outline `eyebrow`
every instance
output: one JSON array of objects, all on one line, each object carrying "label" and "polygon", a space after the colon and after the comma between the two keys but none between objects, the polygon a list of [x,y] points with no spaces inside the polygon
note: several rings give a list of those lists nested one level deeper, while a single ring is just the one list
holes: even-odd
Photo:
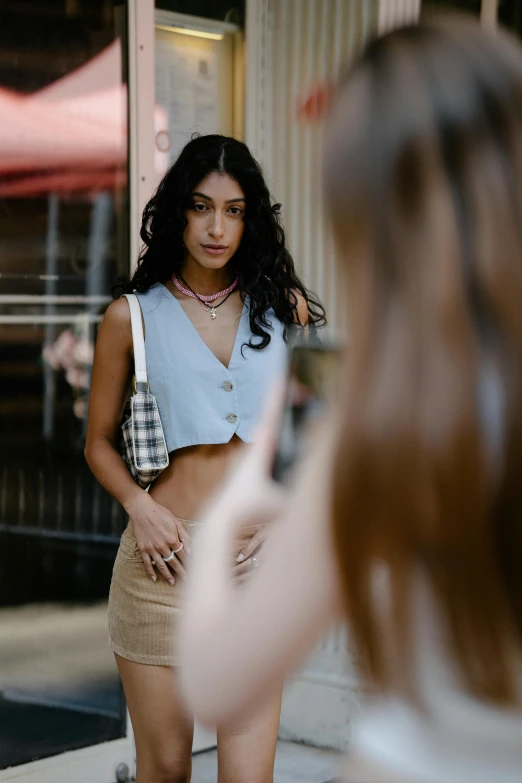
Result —
[{"label": "eyebrow", "polygon": [[[199,197],[210,202],[214,201],[213,200],[212,198],[200,192],[195,191],[192,195],[195,197]],[[224,202],[228,204],[232,203],[241,202],[245,203],[246,201],[247,200],[243,197],[239,197],[237,198],[230,199]]]}]

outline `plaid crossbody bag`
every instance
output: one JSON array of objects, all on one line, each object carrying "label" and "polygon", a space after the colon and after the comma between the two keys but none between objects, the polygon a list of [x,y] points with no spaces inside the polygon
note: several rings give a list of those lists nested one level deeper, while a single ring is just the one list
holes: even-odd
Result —
[{"label": "plaid crossbody bag", "polygon": [[148,487],[169,464],[169,457],[156,399],[150,392],[147,375],[145,349],[141,310],[138,298],[133,294],[126,294],[130,310],[134,353],[135,375],[133,384],[134,394],[130,397],[122,425],[122,436],[121,453],[134,480],[143,488]]}]

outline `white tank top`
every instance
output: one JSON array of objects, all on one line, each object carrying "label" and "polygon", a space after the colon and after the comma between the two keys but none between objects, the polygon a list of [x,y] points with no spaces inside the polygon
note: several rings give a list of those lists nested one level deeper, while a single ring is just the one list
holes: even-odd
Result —
[{"label": "white tank top", "polygon": [[418,630],[417,643],[418,654],[417,677],[420,692],[427,709],[423,712],[401,698],[379,699],[365,708],[353,729],[351,748],[382,768],[394,782],[412,783],[522,783],[522,652],[520,656],[520,710],[503,709],[475,698],[463,690],[446,649],[444,634],[437,624],[435,610],[425,588],[420,588],[418,595],[416,626]]}]

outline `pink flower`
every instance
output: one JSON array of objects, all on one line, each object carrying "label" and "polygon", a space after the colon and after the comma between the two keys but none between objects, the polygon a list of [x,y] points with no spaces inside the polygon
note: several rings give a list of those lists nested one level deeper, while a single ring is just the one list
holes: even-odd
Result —
[{"label": "pink flower", "polygon": [[72,387],[80,389],[88,389],[90,377],[87,371],[78,367],[68,367],[65,376],[67,381]]},{"label": "pink flower", "polygon": [[76,339],[73,333],[70,329],[65,329],[59,336],[55,342],[53,348],[54,361],[65,370],[74,363],[74,350],[76,342]]},{"label": "pink flower", "polygon": [[50,344],[44,345],[42,353],[44,361],[53,369],[56,370],[60,369],[60,364],[55,354],[54,345]]},{"label": "pink flower", "polygon": [[94,345],[85,337],[81,337],[76,343],[74,350],[74,358],[77,363],[87,365],[93,365]]},{"label": "pink flower", "polygon": [[75,399],[73,403],[73,411],[75,416],[79,419],[85,419],[87,412],[87,398],[82,396]]}]

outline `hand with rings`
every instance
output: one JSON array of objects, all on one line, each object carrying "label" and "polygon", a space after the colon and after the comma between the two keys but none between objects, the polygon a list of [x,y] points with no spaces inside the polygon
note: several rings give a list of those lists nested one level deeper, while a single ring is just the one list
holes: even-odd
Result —
[{"label": "hand with rings", "polygon": [[[164,562],[167,563],[173,561],[177,553],[179,553],[184,547],[183,542],[181,542],[180,546],[175,550],[171,550],[170,556],[167,558],[163,557]],[[155,565],[155,561],[153,561],[153,565]]]},{"label": "hand with rings", "polygon": [[169,584],[175,585],[175,575],[183,577],[186,575],[184,566],[187,556],[190,552],[190,538],[182,523],[167,509],[159,504],[147,493],[143,493],[129,510],[134,534],[145,567],[152,581],[157,581],[156,569]]},{"label": "hand with rings", "polygon": [[[170,568],[181,576],[185,576],[185,572],[183,566],[182,553],[184,549],[184,543],[180,540],[179,545],[174,549],[171,548],[168,556],[161,554],[161,557],[153,557],[151,560],[151,566],[157,567],[158,569],[172,586],[175,582],[175,577],[169,569]],[[160,552],[164,551],[162,546],[157,546],[156,548]]]}]

